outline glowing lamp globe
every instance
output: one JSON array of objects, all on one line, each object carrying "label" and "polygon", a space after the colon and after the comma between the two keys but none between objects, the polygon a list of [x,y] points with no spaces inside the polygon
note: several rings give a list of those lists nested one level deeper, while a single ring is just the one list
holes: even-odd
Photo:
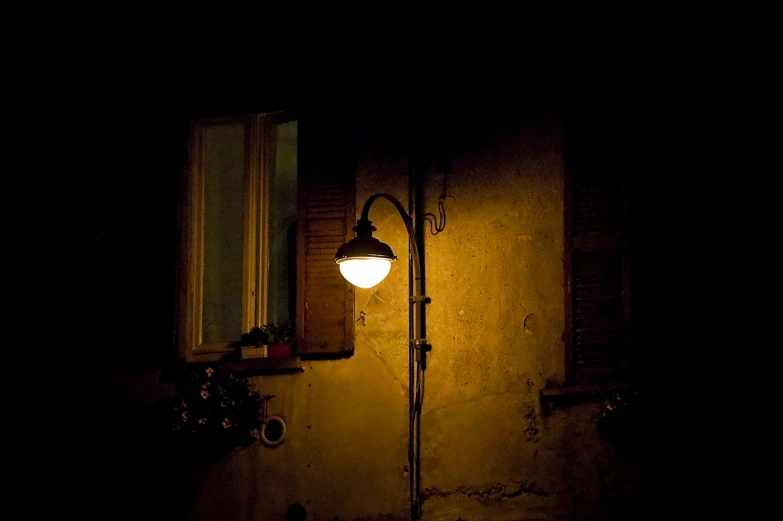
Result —
[{"label": "glowing lamp globe", "polygon": [[369,221],[360,221],[353,229],[357,232],[357,236],[341,246],[335,256],[335,262],[339,265],[340,271],[344,278],[356,286],[363,288],[370,288],[381,282],[390,273],[391,263],[397,259],[390,247],[372,236],[372,231],[376,230]]},{"label": "glowing lamp globe", "polygon": [[340,271],[344,278],[354,285],[363,288],[370,288],[378,284],[387,276],[390,271],[391,265],[391,260],[367,257],[361,258],[348,258],[338,262]]}]

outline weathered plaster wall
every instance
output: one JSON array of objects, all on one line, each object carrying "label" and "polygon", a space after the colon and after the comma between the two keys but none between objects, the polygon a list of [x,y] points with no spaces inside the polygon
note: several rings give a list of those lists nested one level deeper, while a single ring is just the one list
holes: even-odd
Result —
[{"label": "weathered plaster wall", "polygon": [[[599,517],[634,485],[632,469],[624,469],[600,440],[590,414],[597,411],[595,404],[549,411],[538,396],[545,384],[564,380],[563,311],[563,173],[562,128],[558,120],[540,117],[512,126],[476,130],[476,138],[454,152],[448,178],[447,227],[440,235],[425,235],[427,291],[433,302],[428,306],[428,337],[432,345],[426,377],[422,424],[422,487],[425,495],[424,514],[427,520],[540,519]],[[259,377],[256,388],[275,395],[268,412],[284,416],[288,425],[288,437],[278,448],[256,446],[231,454],[207,475],[191,515],[193,519],[282,519],[289,503],[301,502],[312,521],[393,516],[405,520],[408,511],[407,444],[407,235],[394,207],[380,199],[369,212],[380,239],[390,244],[400,258],[385,281],[374,289],[356,289],[356,352],[352,359],[308,362],[303,374]],[[367,133],[358,166],[357,212],[371,193],[388,192],[407,202],[407,157],[403,146],[381,134]],[[426,211],[435,211],[443,174],[433,170],[428,178]]]}]

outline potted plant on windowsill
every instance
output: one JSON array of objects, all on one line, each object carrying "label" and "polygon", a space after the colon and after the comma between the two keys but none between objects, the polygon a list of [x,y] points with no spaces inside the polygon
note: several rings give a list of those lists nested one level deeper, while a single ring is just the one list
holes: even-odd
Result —
[{"label": "potted plant on windowsill", "polygon": [[292,350],[293,340],[295,337],[295,329],[292,321],[287,321],[280,324],[268,323],[260,327],[255,327],[251,329],[249,333],[242,335],[241,344],[241,348],[242,358],[265,357],[275,358],[284,357],[291,357],[293,354]]},{"label": "potted plant on windowsill", "polygon": [[295,329],[292,321],[287,321],[280,324],[269,323],[262,326],[262,330],[268,334],[268,347],[269,357],[290,357],[293,355],[292,350],[293,341],[295,337]]}]

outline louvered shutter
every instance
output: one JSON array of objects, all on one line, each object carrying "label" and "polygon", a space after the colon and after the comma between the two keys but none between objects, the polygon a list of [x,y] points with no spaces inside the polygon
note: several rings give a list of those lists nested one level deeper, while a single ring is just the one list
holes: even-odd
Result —
[{"label": "louvered shutter", "polygon": [[630,274],[625,227],[629,201],[624,179],[623,166],[617,158],[621,155],[612,149],[612,141],[605,133],[583,130],[566,135],[566,238],[564,263],[566,271],[566,321],[567,377],[573,383],[593,382],[616,377],[628,368],[628,347],[630,339]]},{"label": "louvered shutter", "polygon": [[349,128],[341,119],[320,114],[302,114],[299,121],[299,162],[297,248],[297,354],[304,356],[333,353],[349,354],[354,348],[354,289],[342,276],[334,260],[336,249],[353,236],[352,228],[355,224],[354,194],[355,186],[355,157]]}]

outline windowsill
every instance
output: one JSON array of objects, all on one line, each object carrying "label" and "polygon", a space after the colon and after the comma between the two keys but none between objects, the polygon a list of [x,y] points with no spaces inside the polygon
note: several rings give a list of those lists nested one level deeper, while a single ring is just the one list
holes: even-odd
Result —
[{"label": "windowsill", "polygon": [[237,362],[238,372],[243,376],[298,373],[304,371],[304,367],[299,357],[295,356],[289,357],[269,357],[244,359]]},{"label": "windowsill", "polygon": [[609,398],[614,393],[621,390],[627,389],[629,385],[622,382],[609,382],[598,384],[578,384],[570,385],[558,388],[547,389],[541,390],[541,398],[551,403],[559,405],[572,405],[582,403],[599,402]]},{"label": "windowsill", "polygon": [[162,381],[178,381],[184,373],[193,370],[205,369],[211,365],[224,363],[229,364],[233,367],[236,374],[243,376],[272,375],[289,374],[304,372],[303,361],[297,356],[253,358],[239,360],[234,353],[227,353],[218,359],[211,360],[200,358],[189,361],[182,360],[177,364],[164,370],[161,377]]}]

